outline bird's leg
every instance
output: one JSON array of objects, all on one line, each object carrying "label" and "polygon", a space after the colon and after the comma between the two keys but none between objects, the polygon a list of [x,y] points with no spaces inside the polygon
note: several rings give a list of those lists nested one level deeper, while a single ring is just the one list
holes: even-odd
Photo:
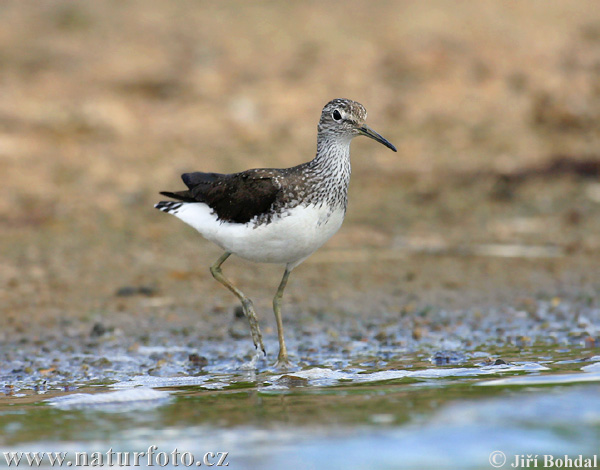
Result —
[{"label": "bird's leg", "polygon": [[210,270],[214,278],[231,291],[241,301],[244,313],[249,323],[253,341],[256,349],[259,347],[266,356],[266,354],[262,339],[262,336],[252,301],[247,297],[228,280],[222,273],[221,266],[228,258],[231,254],[230,252],[226,252],[211,266]]},{"label": "bird's leg", "polygon": [[273,307],[277,325],[279,344],[280,348],[277,361],[275,366],[284,368],[289,367],[290,363],[288,358],[286,345],[284,339],[283,326],[281,314],[281,303],[283,292],[286,286],[291,271],[286,265],[286,268],[276,294],[273,300]]}]

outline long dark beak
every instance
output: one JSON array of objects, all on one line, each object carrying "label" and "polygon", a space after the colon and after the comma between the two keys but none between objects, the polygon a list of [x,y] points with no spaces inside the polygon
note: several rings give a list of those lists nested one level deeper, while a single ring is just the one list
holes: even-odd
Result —
[{"label": "long dark beak", "polygon": [[357,129],[363,135],[369,137],[382,144],[389,148],[395,152],[398,152],[394,145],[387,140],[379,134],[365,125],[364,125]]}]

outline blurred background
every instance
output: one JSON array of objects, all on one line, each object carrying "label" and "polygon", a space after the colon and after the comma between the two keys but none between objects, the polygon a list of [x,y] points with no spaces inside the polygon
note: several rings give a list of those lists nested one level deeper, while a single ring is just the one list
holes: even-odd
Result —
[{"label": "blurred background", "polygon": [[[0,172],[3,181],[0,202],[1,269],[0,274],[1,336],[15,331],[32,335],[77,319],[88,322],[106,321],[133,329],[148,321],[194,325],[200,319],[219,323],[222,310],[230,311],[237,301],[211,279],[208,269],[220,252],[183,223],[152,209],[160,191],[181,189],[180,174],[187,171],[237,172],[248,168],[291,166],[313,158],[316,146],[316,127],[323,104],[339,96],[361,102],[369,112],[368,124],[399,147],[397,155],[365,138],[353,141],[353,176],[347,222],[337,236],[296,271],[286,295],[288,314],[326,311],[367,315],[400,315],[422,307],[475,306],[498,302],[524,305],[539,298],[598,298],[600,241],[600,13],[593,2],[418,1],[270,2],[67,1],[27,2],[14,0],[0,3]],[[274,323],[268,309],[282,269],[231,260],[224,269],[258,304],[269,334]]]}]

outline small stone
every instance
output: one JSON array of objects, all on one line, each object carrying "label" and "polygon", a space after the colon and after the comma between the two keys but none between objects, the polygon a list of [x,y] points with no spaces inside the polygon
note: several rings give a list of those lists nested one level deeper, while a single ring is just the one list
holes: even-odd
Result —
[{"label": "small stone", "polygon": [[126,297],[135,295],[137,292],[137,288],[133,286],[125,286],[120,288],[116,291],[115,295],[119,297]]},{"label": "small stone", "polygon": [[152,296],[156,294],[157,290],[156,288],[149,286],[139,286],[138,288],[138,292],[140,295],[147,296]]},{"label": "small stone", "polygon": [[199,367],[203,367],[207,365],[208,365],[208,359],[195,353],[191,353],[193,354],[189,354],[188,358],[189,362],[195,366]]},{"label": "small stone", "polygon": [[389,336],[385,331],[381,330],[375,335],[375,339],[380,342],[383,342],[389,339]]},{"label": "small stone", "polygon": [[144,296],[148,297],[153,296],[157,293],[157,289],[151,286],[141,285],[143,286],[124,286],[118,289],[115,294],[118,297],[128,297],[138,295]]},{"label": "small stone", "polygon": [[107,333],[107,329],[102,323],[98,322],[94,324],[90,333],[90,337],[94,338],[102,336]]},{"label": "small stone", "polygon": [[419,340],[422,338],[423,334],[423,329],[419,327],[415,327],[412,332],[412,338],[415,340]]},{"label": "small stone", "polygon": [[54,367],[48,367],[50,368],[42,369],[38,369],[38,372],[41,374],[39,375],[46,376],[52,374],[56,371],[56,368]]},{"label": "small stone", "polygon": [[431,360],[435,365],[439,366],[462,363],[466,360],[466,356],[462,352],[458,351],[439,351],[434,354]]},{"label": "small stone", "polygon": [[286,374],[281,376],[277,381],[278,384],[289,387],[295,387],[304,386],[308,385],[308,379],[301,377]]},{"label": "small stone", "polygon": [[240,305],[236,306],[233,311],[234,319],[243,319],[245,318],[245,314],[242,306]]},{"label": "small stone", "polygon": [[106,357],[102,357],[90,363],[90,365],[95,366],[93,367],[104,368],[110,367],[112,366],[112,362],[108,359]]}]

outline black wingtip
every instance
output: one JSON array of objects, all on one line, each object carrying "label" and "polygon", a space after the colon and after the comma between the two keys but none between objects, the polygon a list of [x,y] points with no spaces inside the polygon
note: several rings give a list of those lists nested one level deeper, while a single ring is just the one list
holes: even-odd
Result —
[{"label": "black wingtip", "polygon": [[189,192],[189,191],[172,192],[166,191],[161,191],[159,194],[180,201],[187,202],[197,202]]}]

